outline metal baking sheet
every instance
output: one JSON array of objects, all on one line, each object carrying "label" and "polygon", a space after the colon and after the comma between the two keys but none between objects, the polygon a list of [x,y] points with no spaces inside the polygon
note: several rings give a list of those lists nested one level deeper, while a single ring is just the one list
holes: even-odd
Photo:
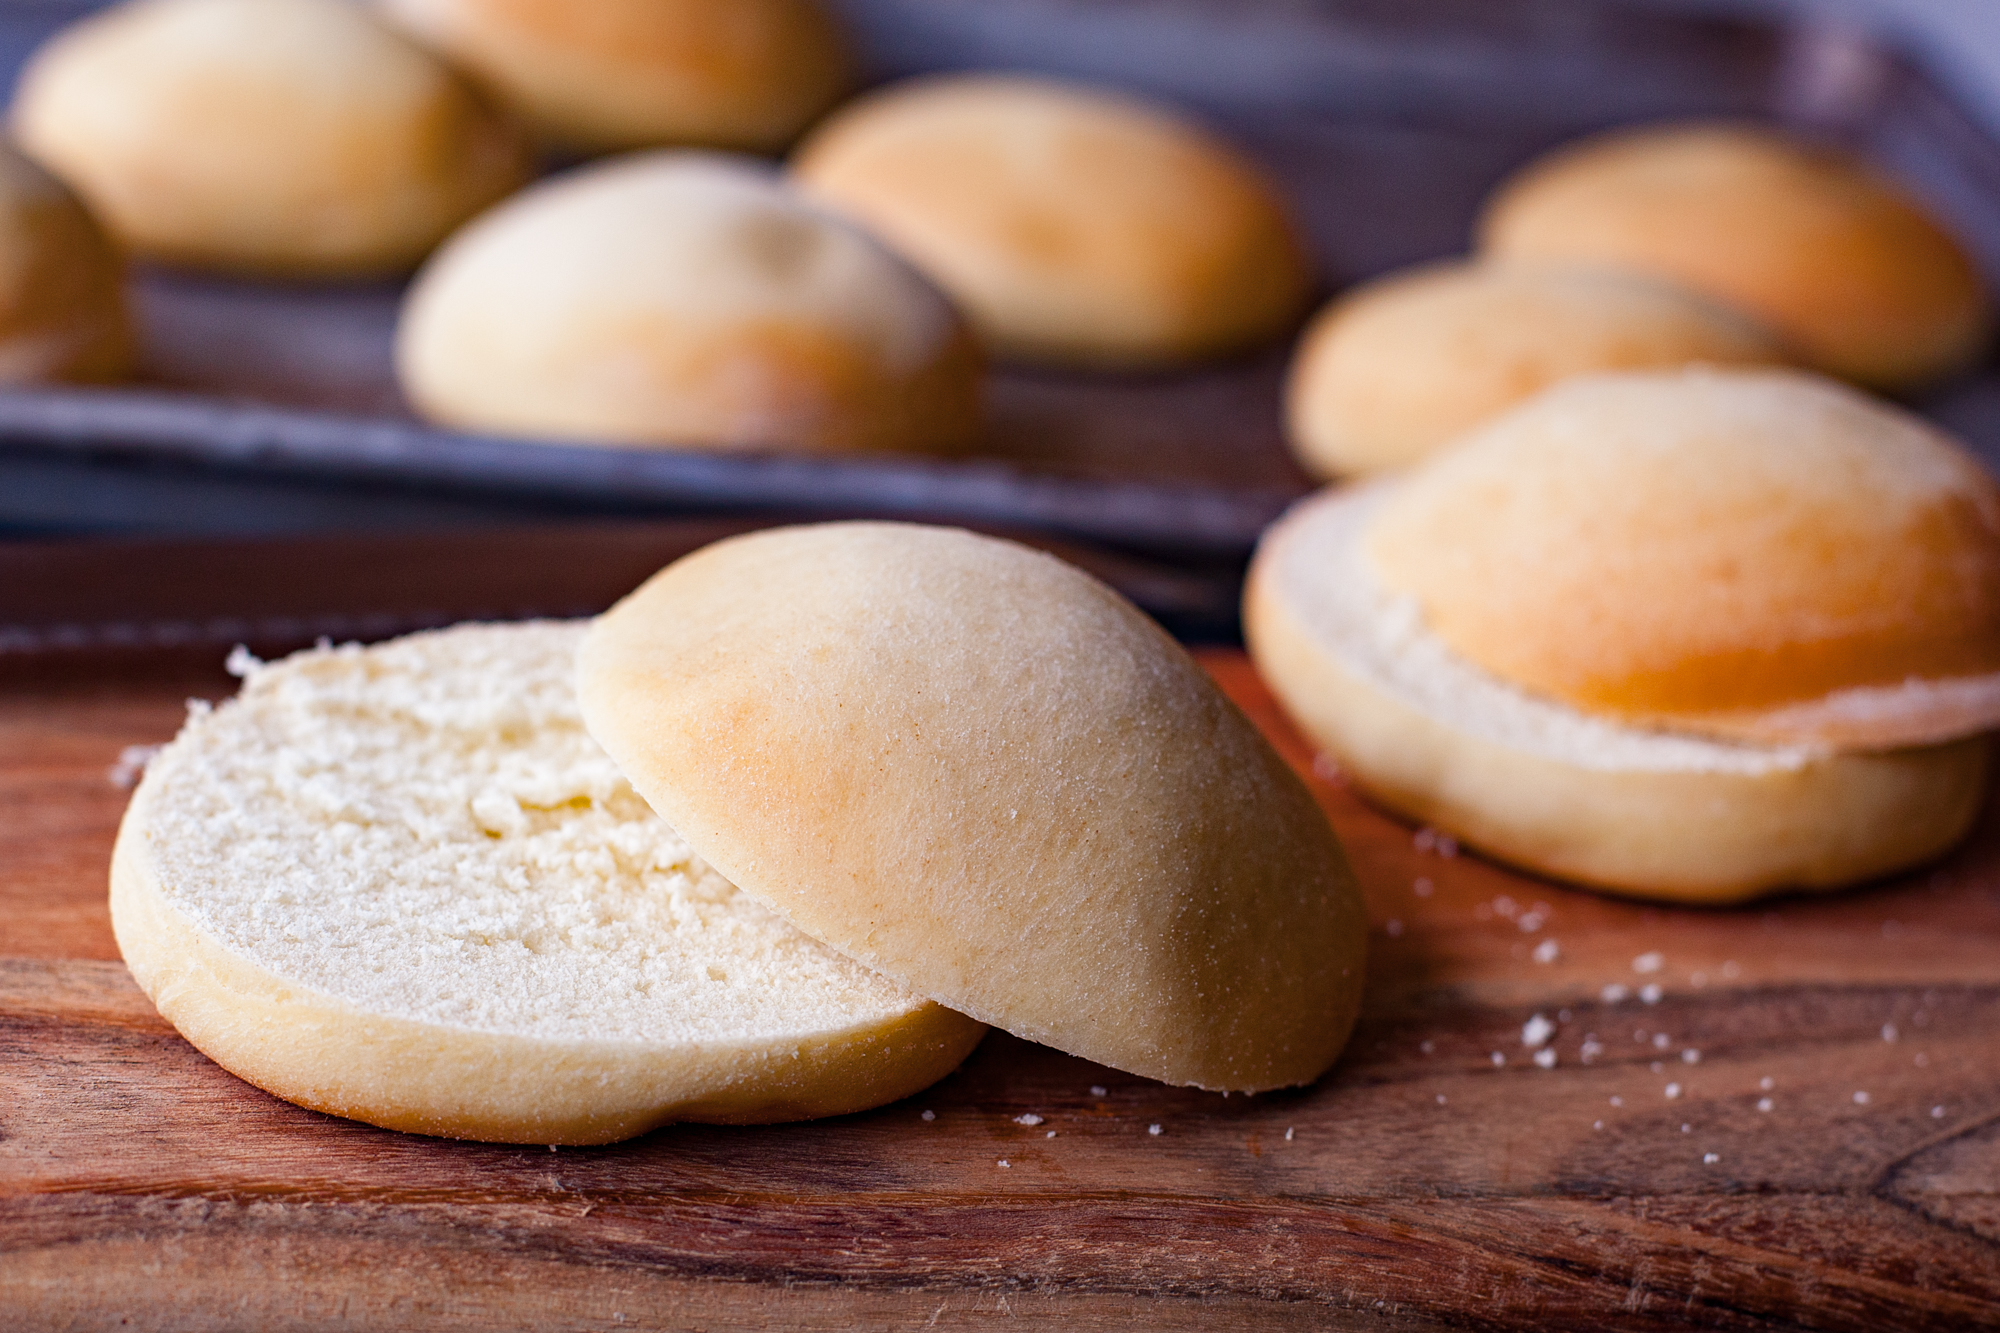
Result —
[{"label": "metal baking sheet", "polygon": [[[389,526],[575,514],[879,514],[1003,524],[1203,560],[1242,554],[1269,520],[1309,485],[1282,447],[1278,392],[1290,346],[1169,375],[1091,375],[997,367],[990,386],[990,426],[977,456],[949,461],[880,457],[829,459],[599,448],[558,441],[501,441],[426,429],[410,417],[390,373],[398,285],[286,286],[142,269],[132,279],[145,345],[142,379],[122,388],[0,391],[0,530]],[[2000,145],[1922,69],[1849,29],[1674,16],[1590,0],[843,0],[872,81],[959,67],[1035,70],[1133,89],[1182,105],[1230,135],[1281,181],[1309,233],[1327,293],[1388,268],[1463,251],[1479,199],[1508,170],[1548,146],[1609,124],[1718,115],[1776,121],[1854,146],[1906,181],[1956,226],[1992,279],[2000,273]],[[2000,376],[1990,364],[1914,403],[2000,460]],[[13,0],[0,6],[0,67],[11,71],[44,35],[92,5],[66,0]]]}]

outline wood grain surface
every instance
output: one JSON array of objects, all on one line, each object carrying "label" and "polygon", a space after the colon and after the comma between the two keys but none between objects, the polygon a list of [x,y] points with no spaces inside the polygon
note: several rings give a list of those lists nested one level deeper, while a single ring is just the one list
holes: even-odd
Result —
[{"label": "wood grain surface", "polygon": [[[1335,776],[1311,778],[1354,858],[1374,919],[1368,1002],[1353,1044],[1332,1075],[1303,1091],[1231,1099],[1152,1084],[996,1033],[955,1074],[923,1095],[864,1115],[781,1128],[672,1127],[609,1149],[508,1148],[409,1137],[302,1111],[236,1081],[189,1047],[153,1011],[119,965],[103,902],[107,856],[126,792],[109,778],[123,748],[170,737],[189,697],[221,697],[233,683],[211,667],[125,659],[115,669],[18,676],[0,697],[0,1319],[7,1329],[758,1328],[1957,1329],[2000,1326],[2000,830],[1990,815],[1965,850],[1924,873],[1841,895],[1720,913],[1635,905],[1529,880],[1449,849],[1361,805]],[[1217,650],[1204,661],[1304,771],[1313,761],[1237,653]],[[1535,1064],[1522,1028],[1538,1012],[1555,1026],[1553,1068]]]}]

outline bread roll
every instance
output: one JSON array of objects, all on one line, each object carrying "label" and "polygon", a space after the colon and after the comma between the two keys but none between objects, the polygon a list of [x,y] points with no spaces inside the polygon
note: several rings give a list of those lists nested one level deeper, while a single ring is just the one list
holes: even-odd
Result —
[{"label": "bread roll", "polygon": [[964,307],[983,338],[1003,356],[1064,364],[1147,367],[1212,356],[1274,337],[1296,316],[1310,289],[1308,262],[1282,201],[1262,175],[1227,144],[1164,109],[1128,97],[1015,76],[955,75],[897,85],[848,106],[811,135],[794,157],[794,173],[805,189],[874,229],[936,279]]},{"label": "bread roll", "polygon": [[485,108],[445,66],[341,0],[135,0],[68,26],[35,54],[22,74],[11,116],[23,149],[80,192],[120,242],[141,257],[190,266],[262,274],[325,277],[382,274],[408,269],[457,223],[522,182],[529,164],[519,132]]},{"label": "bread roll", "polygon": [[[1369,529],[1412,483],[1390,479],[1320,495],[1303,503],[1266,534],[1251,568],[1244,608],[1246,638],[1259,671],[1304,731],[1339,762],[1361,789],[1394,810],[1449,831],[1472,847],[1532,871],[1636,896],[1720,905],[1786,889],[1838,887],[1923,862],[1955,844],[1980,811],[1989,744],[1984,736],[1885,751],[1735,742],[1637,727],[1519,688],[1458,653],[1428,626],[1417,601],[1388,587],[1367,555]],[[1608,576],[1626,597],[1660,590],[1629,588],[1615,569]],[[1496,571],[1484,586],[1501,585],[1520,571]],[[1585,567],[1596,550],[1574,556]]]},{"label": "bread roll", "polygon": [[1311,1082],[1336,1058],[1354,1019],[1362,985],[1365,920],[1351,875],[1325,817],[1298,778],[1178,646],[1125,601],[1071,566],[1012,544],[951,530],[889,524],[838,524],[766,532],[721,542],[671,565],[597,621],[577,658],[585,721],[641,792],[711,864],[811,935],[950,1007],[1082,1057],[1172,1083],[1227,1090],[1265,1089]]},{"label": "bread roll", "polygon": [[1490,257],[1598,265],[1652,275],[1734,306],[1772,327],[1818,369],[1882,388],[1912,387],[1968,365],[1985,344],[1991,314],[1980,276],[1958,243],[1900,190],[1851,159],[1749,127],[1696,125],[1617,132],[1562,149],[1522,171],[1496,192],[1479,225],[1479,250]]},{"label": "bread roll", "polygon": [[949,302],[907,266],[863,234],[808,207],[767,172],[740,160],[692,152],[630,156],[539,185],[484,216],[447,244],[421,273],[407,296],[396,338],[398,375],[414,408],[433,421],[467,430],[659,447],[954,451],[970,443],[978,426],[979,358],[969,333]]},{"label": "bread roll", "polygon": [[467,626],[368,648],[319,649],[250,670],[242,694],[211,712],[201,709],[149,768],[120,829],[111,880],[113,929],[132,974],[171,1023],[225,1068],[291,1102],[399,1130],[461,1138],[554,1144],[612,1142],[669,1121],[760,1122],[855,1111],[913,1093],[955,1067],[984,1030],[806,938],[726,882],[648,809],[582,728],[571,682],[579,625]]},{"label": "bread roll", "polygon": [[11,149],[0,144],[0,384],[58,380],[98,381],[117,379],[129,370],[132,348],[129,322],[123,291],[123,264],[94,220],[67,189]]},{"label": "bread roll", "polygon": [[1452,263],[1396,272],[1343,295],[1314,319],[1294,357],[1287,388],[1288,437],[1304,469],[1324,479],[1408,466],[1513,404],[1560,380],[1591,371],[1677,366],[1689,363],[1774,364],[1785,359],[1770,337],[1738,315],[1674,288],[1629,275],[1541,267]]},{"label": "bread roll", "polygon": [[842,33],[817,0],[595,0],[556,5],[543,0],[379,0],[385,10],[467,72],[547,141],[578,152],[601,152],[670,145],[692,145],[764,151],[780,150],[842,93],[851,77]]},{"label": "bread roll", "polygon": [[1799,371],[1691,370],[1579,377],[1547,391],[1425,465],[1386,499],[1365,540],[1385,587],[1411,600],[1424,622],[1454,653],[1526,691],[1622,723],[1764,743],[1886,748],[1956,739],[2000,723],[2000,487],[1953,441],[1915,416]]}]

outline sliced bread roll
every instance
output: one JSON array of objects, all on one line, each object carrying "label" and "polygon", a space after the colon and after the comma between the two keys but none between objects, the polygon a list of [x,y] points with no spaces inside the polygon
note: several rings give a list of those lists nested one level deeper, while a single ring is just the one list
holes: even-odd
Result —
[{"label": "sliced bread roll", "polygon": [[368,648],[321,649],[249,670],[242,694],[212,711],[201,710],[150,766],[120,829],[110,886],[114,931],[130,969],[166,1018],[223,1067],[291,1102],[399,1130],[482,1140],[580,1144],[616,1141],[673,1120],[762,1123],[861,1110],[917,1091],[955,1067],[984,1030],[808,938],[731,885],[649,809],[581,726],[571,668],[581,625],[464,626]]},{"label": "sliced bread roll", "polygon": [[1246,1092],[1311,1082],[1338,1056],[1359,1008],[1366,926],[1355,884],[1325,816],[1297,776],[1179,646],[1110,589],[1048,555],[958,530],[857,522],[770,531],[717,543],[668,567],[596,622],[577,660],[586,721],[639,790],[712,865],[810,934],[953,1008],[1085,1058],[1167,1082]]},{"label": "sliced bread roll", "polygon": [[1246,586],[1245,636],[1259,671],[1306,734],[1338,760],[1361,788],[1389,808],[1450,831],[1475,848],[1536,872],[1635,896],[1703,903],[1733,903],[1785,888],[1835,888],[1926,861],[1961,838],[1980,809],[1989,748],[1983,735],[1918,747],[1845,751],[1813,744],[1756,744],[1648,729],[1567,705],[1507,682],[1460,654],[1428,627],[1418,600],[1387,588],[1365,549],[1371,525],[1398,485],[1382,481],[1317,496],[1296,508],[1263,538]]}]

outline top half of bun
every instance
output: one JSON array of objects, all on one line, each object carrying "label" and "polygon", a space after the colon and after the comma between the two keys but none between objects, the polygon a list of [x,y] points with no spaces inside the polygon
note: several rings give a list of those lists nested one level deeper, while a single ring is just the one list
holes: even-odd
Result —
[{"label": "top half of bun", "polygon": [[1480,223],[1480,249],[1495,257],[1589,263],[1653,274],[1736,306],[1773,327],[1821,370],[1882,388],[1911,385],[1963,367],[1984,343],[1990,311],[1980,276],[1960,244],[1902,190],[1849,157],[1747,125],[1694,124],[1619,131],[1560,149],[1511,178],[1491,200]]},{"label": "top half of bun", "polygon": [[845,39],[823,6],[815,0],[603,0],[564,4],[537,0],[377,0],[387,12],[455,62],[547,139],[571,150],[599,152],[658,146],[701,146],[768,151],[780,149],[842,92],[851,74]]},{"label": "top half of bun", "polygon": [[920,79],[886,88],[840,110],[808,136],[792,163],[802,187],[870,226],[933,276],[966,307],[991,345],[1005,355],[1066,362],[1139,365],[1213,354],[1274,334],[1298,311],[1310,286],[1309,262],[1280,195],[1248,159],[1221,139],[1165,107],[1117,93],[1026,76],[963,74]]},{"label": "top half of bun", "polygon": [[1695,369],[1571,379],[1517,408],[1412,473],[1381,506],[1365,539],[1372,564],[1390,590],[1414,598],[1430,628],[1459,654],[1503,679],[1587,712],[1678,730],[1763,742],[1883,748],[1966,736],[2000,722],[2000,488],[1956,442],[1917,418],[1834,383],[1796,371]]},{"label": "top half of bun", "polygon": [[1011,544],[958,531],[889,524],[838,524],[767,532],[720,543],[670,566],[599,620],[579,653],[579,689],[588,725],[638,789],[714,866],[811,935],[953,1008],[1090,1059],[1173,1083],[1252,1091],[1311,1081],[1337,1056],[1358,1005],[1364,925],[1352,878],[1324,815],[1296,776],[1179,646],[1116,594],[1062,562]]}]

